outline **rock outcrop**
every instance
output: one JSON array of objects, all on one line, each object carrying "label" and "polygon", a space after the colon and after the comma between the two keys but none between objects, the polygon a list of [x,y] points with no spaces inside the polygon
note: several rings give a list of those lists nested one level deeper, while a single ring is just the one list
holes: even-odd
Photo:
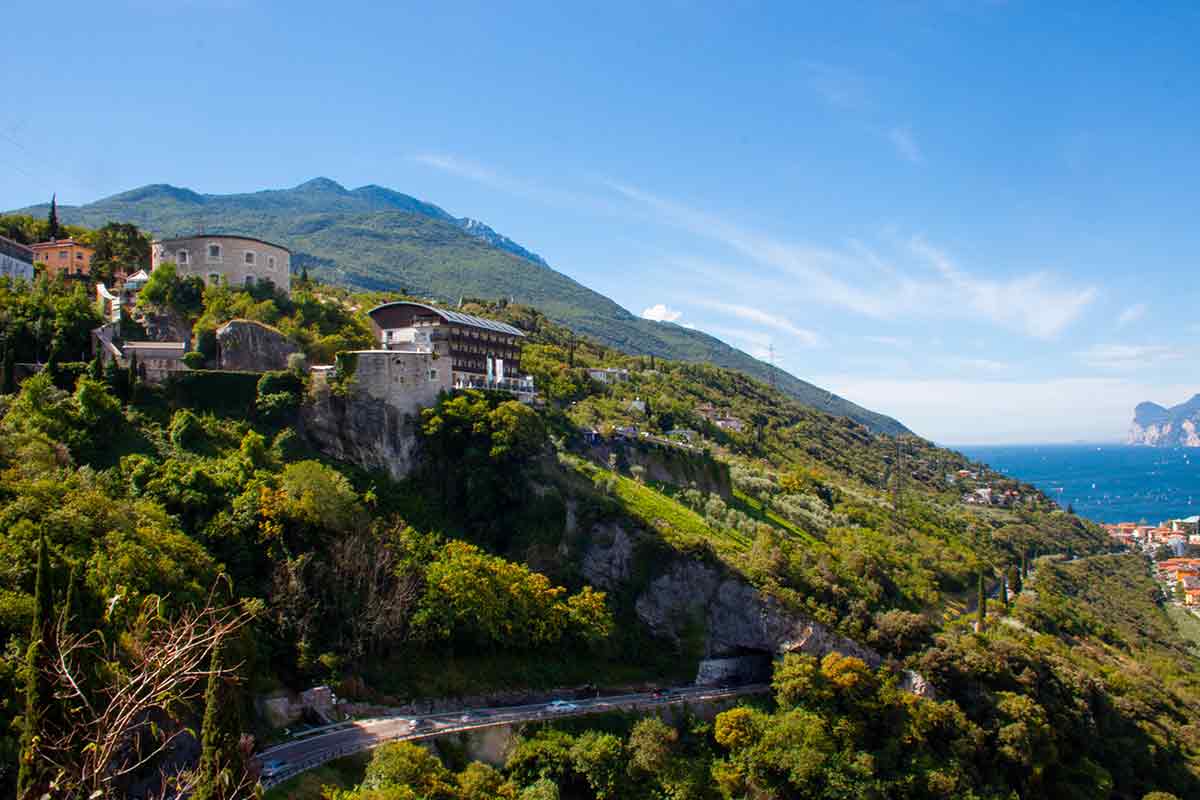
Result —
[{"label": "rock outcrop", "polygon": [[820,657],[833,651],[860,658],[874,668],[882,662],[880,656],[870,649],[835,632],[802,614],[787,609],[777,600],[764,594],[741,579],[721,573],[715,568],[697,561],[679,561],[648,585],[636,600],[636,614],[654,634],[679,643],[690,627],[702,625],[704,632],[704,655],[710,659],[750,654],[779,654],[798,652]]},{"label": "rock outcrop", "polygon": [[647,480],[674,485],[683,488],[694,487],[706,493],[718,495],[728,500],[733,494],[730,472],[727,464],[717,461],[698,450],[690,450],[637,440],[622,441],[617,439],[587,448],[586,456],[595,463],[607,466],[611,455],[616,455],[618,468],[627,473],[635,466],[641,467]]},{"label": "rock outcrop", "polygon": [[229,321],[216,330],[218,364],[220,369],[257,372],[287,369],[289,355],[300,350],[286,335],[274,328],[258,322],[238,319]]},{"label": "rock outcrop", "polygon": [[1128,444],[1161,447],[1200,447],[1200,394],[1196,394],[1189,401],[1170,408],[1146,401],[1138,405],[1126,440]]},{"label": "rock outcrop", "polygon": [[417,463],[419,448],[416,419],[386,401],[366,396],[360,392],[348,397],[335,394],[327,385],[316,386],[301,411],[300,430],[312,445],[330,457],[366,468],[386,471],[395,481],[406,477]]}]

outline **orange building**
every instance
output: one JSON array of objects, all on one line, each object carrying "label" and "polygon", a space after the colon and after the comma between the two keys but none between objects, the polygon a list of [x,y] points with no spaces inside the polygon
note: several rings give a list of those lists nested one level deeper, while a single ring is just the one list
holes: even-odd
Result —
[{"label": "orange building", "polygon": [[90,274],[90,266],[95,250],[69,238],[37,243],[30,246],[34,253],[35,261],[45,263],[47,275],[81,276]]}]

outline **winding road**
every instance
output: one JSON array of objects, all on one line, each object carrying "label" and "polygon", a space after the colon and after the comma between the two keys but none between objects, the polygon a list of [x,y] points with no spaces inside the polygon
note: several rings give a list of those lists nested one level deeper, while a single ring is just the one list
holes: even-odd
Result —
[{"label": "winding road", "polygon": [[350,722],[333,730],[275,746],[257,754],[264,767],[262,786],[267,789],[334,759],[368,750],[388,742],[434,738],[449,734],[492,727],[617,711],[645,710],[690,702],[710,701],[769,692],[771,687],[765,683],[727,688],[687,687],[652,693],[629,694],[519,706],[472,709],[420,717],[404,716],[381,717]]}]

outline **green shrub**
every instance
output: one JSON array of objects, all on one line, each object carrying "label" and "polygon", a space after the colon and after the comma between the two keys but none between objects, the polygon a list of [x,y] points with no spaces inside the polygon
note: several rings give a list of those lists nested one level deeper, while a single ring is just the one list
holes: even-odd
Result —
[{"label": "green shrub", "polygon": [[204,431],[203,423],[193,412],[187,409],[181,409],[173,415],[169,428],[170,439],[175,446],[184,449],[192,447],[202,438]]}]

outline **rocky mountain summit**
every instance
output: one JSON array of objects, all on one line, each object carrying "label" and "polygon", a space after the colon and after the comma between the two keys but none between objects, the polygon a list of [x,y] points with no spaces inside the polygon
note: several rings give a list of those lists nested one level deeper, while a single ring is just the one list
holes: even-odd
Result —
[{"label": "rocky mountain summit", "polygon": [[1161,447],[1200,447],[1200,393],[1186,402],[1169,408],[1150,402],[1144,402],[1136,405],[1134,418],[1127,437],[1127,444]]}]

